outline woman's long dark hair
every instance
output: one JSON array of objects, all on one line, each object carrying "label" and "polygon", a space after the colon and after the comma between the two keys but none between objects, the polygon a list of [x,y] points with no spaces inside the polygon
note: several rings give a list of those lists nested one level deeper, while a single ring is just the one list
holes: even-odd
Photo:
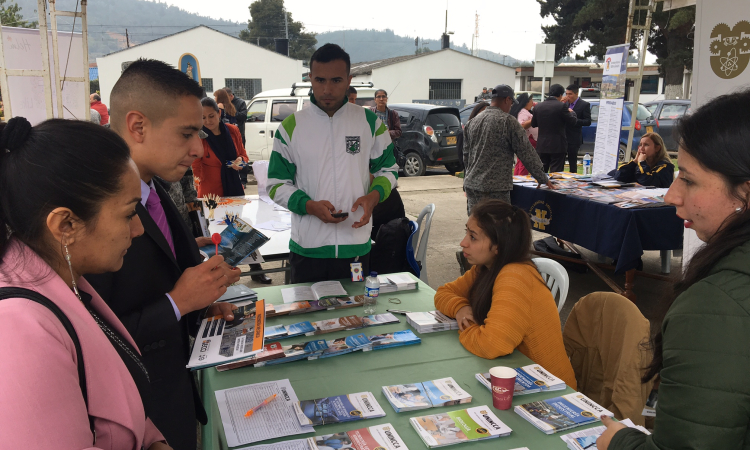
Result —
[{"label": "woman's long dark hair", "polygon": [[474,206],[471,215],[494,246],[497,246],[498,254],[490,267],[477,266],[478,275],[469,292],[469,300],[474,317],[479,325],[483,324],[491,307],[493,290],[496,278],[506,264],[530,261],[531,233],[531,225],[527,214],[522,210],[503,201],[494,199],[487,199]]},{"label": "woman's long dark hair", "polygon": [[485,109],[489,106],[489,104],[483,101],[481,102],[480,102],[473,108],[471,113],[467,122],[475,117]]},{"label": "woman's long dark hair", "polygon": [[518,115],[522,109],[524,109],[528,103],[530,99],[529,93],[521,93],[516,99],[517,103],[514,104],[511,108],[510,113],[513,117],[518,118]]},{"label": "woman's long dark hair", "polygon": [[694,158],[706,169],[722,177],[730,194],[741,201],[743,206],[740,211],[726,218],[719,229],[691,259],[681,280],[675,283],[672,295],[667,297],[659,309],[659,317],[653,324],[659,327],[659,332],[655,334],[651,342],[654,355],[643,380],[648,381],[657,376],[663,366],[663,337],[661,331],[661,323],[670,307],[677,298],[694,284],[707,276],[712,268],[733,250],[750,240],[750,211],[748,207],[748,199],[740,189],[742,185],[750,180],[750,115],[747,106],[750,102],[750,88],[739,92],[718,97],[703,106],[690,116],[686,116],[679,122],[676,134],[679,138],[680,152],[685,152]]},{"label": "woman's long dark hair", "polygon": [[120,191],[122,176],[128,168],[131,154],[126,143],[114,132],[104,127],[88,122],[58,119],[50,119],[32,128],[29,122],[23,117],[14,117],[4,126],[0,135],[0,262],[11,237],[17,238],[49,262],[58,250],[48,248],[45,243],[46,221],[48,214],[57,207],[67,207],[85,223],[91,225],[105,200]]}]

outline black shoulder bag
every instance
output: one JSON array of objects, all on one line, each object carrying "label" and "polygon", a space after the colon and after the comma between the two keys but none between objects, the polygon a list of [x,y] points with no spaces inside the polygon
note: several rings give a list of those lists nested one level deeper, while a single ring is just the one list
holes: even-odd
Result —
[{"label": "black shoulder bag", "polygon": [[[22,288],[10,287],[0,288],[0,300],[11,298],[22,298],[34,301],[42,305],[51,311],[60,321],[68,333],[74,345],[77,357],[78,373],[79,383],[85,404],[88,412],[87,386],[82,352],[79,339],[71,323],[67,317],[58,306],[47,298],[34,291]],[[94,444],[96,441],[96,434],[94,426],[94,418],[90,415],[88,415],[90,426],[94,440]]]}]

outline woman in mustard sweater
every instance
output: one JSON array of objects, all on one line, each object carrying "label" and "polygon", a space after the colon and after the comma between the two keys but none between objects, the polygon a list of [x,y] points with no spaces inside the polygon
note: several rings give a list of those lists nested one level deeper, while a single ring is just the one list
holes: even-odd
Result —
[{"label": "woman in mustard sweater", "polygon": [[516,349],[564,381],[572,388],[576,388],[575,376],[564,347],[559,316],[555,302],[536,267],[530,259],[531,235],[530,220],[525,212],[500,200],[488,199],[474,207],[466,225],[466,235],[460,244],[466,258],[474,267],[458,279],[439,288],[435,296],[435,306],[440,312],[457,319],[459,326],[459,339],[466,349],[478,356],[489,359],[510,354]]}]

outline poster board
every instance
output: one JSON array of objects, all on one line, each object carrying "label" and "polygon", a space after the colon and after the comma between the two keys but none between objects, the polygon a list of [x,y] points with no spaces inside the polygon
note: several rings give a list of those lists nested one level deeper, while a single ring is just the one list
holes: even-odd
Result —
[{"label": "poster board", "polygon": [[[695,110],[713,98],[750,85],[750,50],[740,46],[750,38],[750,0],[697,0],[693,72],[693,84],[692,107]],[[683,268],[687,268],[687,262],[703,244],[692,229],[686,229],[684,234],[683,249]]]},{"label": "poster board", "polygon": [[606,177],[608,173],[617,168],[619,152],[619,144],[622,127],[622,118],[624,102],[627,61],[629,44],[607,47],[603,71],[603,77],[601,85],[601,97],[595,141],[592,171],[593,180],[597,181]]},{"label": "poster board", "polygon": [[[41,41],[38,29],[3,27],[2,32],[6,70],[42,70]],[[13,116],[21,116],[27,118],[31,124],[35,125],[47,119],[43,77],[30,77],[8,76],[8,88]],[[84,77],[82,33],[58,32],[58,46],[61,76],[66,73],[67,77]],[[88,86],[84,86],[85,83],[66,81],[62,93],[65,118],[85,120],[85,108],[89,108],[88,99]],[[56,87],[54,81],[54,73],[50,74],[53,106],[53,115],[58,116]],[[52,71],[54,66],[52,39],[52,31],[48,31],[49,64]]]}]

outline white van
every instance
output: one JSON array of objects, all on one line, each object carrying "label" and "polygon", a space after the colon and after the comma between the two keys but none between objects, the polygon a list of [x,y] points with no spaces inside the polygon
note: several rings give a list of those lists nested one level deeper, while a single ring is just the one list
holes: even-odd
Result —
[{"label": "white van", "polygon": [[[276,89],[262,92],[246,102],[248,106],[247,121],[245,125],[246,151],[250,161],[263,160],[269,160],[273,145],[274,134],[282,121],[287,117],[297,111],[309,106],[310,100],[311,82],[301,82],[292,84],[291,89]],[[376,90],[371,82],[350,84],[359,92],[356,103],[362,106],[374,106],[374,98]]]}]

